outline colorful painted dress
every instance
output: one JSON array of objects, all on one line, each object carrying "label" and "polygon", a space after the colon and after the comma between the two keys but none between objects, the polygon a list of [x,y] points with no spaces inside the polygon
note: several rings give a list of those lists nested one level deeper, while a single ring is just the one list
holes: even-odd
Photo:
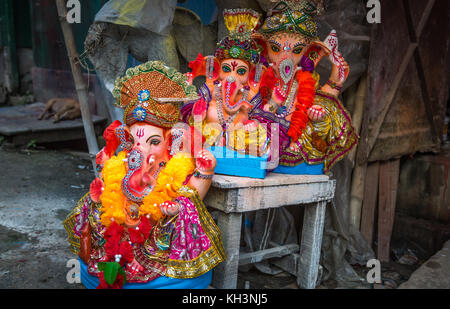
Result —
[{"label": "colorful painted dress", "polygon": [[88,274],[102,278],[98,265],[107,259],[109,247],[108,241],[115,237],[120,245],[119,253],[123,249],[130,248],[131,254],[144,269],[132,275],[126,267],[125,272],[127,283],[146,283],[162,276],[171,278],[184,279],[198,277],[208,272],[225,259],[225,255],[219,230],[196,191],[185,185],[178,190],[178,196],[175,200],[182,206],[180,212],[172,217],[164,217],[156,221],[143,216],[139,228],[129,228],[116,224],[111,225],[107,228],[101,224],[101,203],[94,203],[88,193],[80,200],[64,222],[64,226],[69,236],[68,240],[74,253],[78,254],[80,250],[80,239],[84,229],[89,228],[91,236],[91,246],[90,260],[87,266]]},{"label": "colorful painted dress", "polygon": [[290,150],[291,139],[288,134],[290,123],[284,118],[280,118],[271,112],[264,111],[261,104],[251,111],[249,115],[249,119],[257,120],[261,123],[266,125],[268,131],[267,136],[273,136],[270,123],[279,123],[279,143],[271,142],[271,155],[275,153],[279,154],[279,165],[287,167],[296,167],[303,163],[310,165],[314,165],[323,164],[323,172],[326,173],[356,145],[359,137],[352,125],[350,116],[340,101],[336,98],[328,95],[320,90],[316,90],[314,105],[319,105],[325,110],[325,117],[320,121],[308,121],[306,127],[300,137],[296,142],[299,151]]}]

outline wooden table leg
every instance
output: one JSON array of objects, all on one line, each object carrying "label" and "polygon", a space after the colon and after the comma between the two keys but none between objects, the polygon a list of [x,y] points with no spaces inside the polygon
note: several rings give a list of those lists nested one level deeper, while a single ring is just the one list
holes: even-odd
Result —
[{"label": "wooden table leg", "polygon": [[222,234],[222,238],[227,259],[215,268],[213,274],[213,281],[212,283],[213,287],[220,289],[235,289],[237,285],[239,258],[240,240],[241,233],[242,213],[224,213],[220,211],[217,214],[217,224]]},{"label": "wooden table leg", "polygon": [[324,224],[326,206],[327,202],[326,201],[322,201],[315,204],[312,204],[305,206],[302,235],[300,250],[300,259],[298,268],[297,283],[300,288],[310,289],[314,289],[316,286],[320,256]]}]

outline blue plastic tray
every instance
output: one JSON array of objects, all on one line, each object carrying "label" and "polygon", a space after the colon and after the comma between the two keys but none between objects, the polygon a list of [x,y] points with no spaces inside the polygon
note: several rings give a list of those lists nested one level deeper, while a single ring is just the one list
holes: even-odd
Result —
[{"label": "blue plastic tray", "polygon": [[267,171],[266,169],[268,156],[259,157],[248,155],[241,154],[233,150],[223,147],[214,146],[208,149],[216,158],[217,162],[217,166],[215,170],[216,174],[245,177],[264,179],[266,175]]},{"label": "blue plastic tray", "polygon": [[287,166],[283,166],[279,165],[279,166],[271,172],[275,173],[285,174],[298,175],[320,175],[324,174],[323,172],[324,164],[310,165],[304,162],[296,166],[291,167]]}]

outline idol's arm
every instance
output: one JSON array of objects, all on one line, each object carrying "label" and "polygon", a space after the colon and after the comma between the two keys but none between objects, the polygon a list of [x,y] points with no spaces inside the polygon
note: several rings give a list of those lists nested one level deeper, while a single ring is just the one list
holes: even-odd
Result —
[{"label": "idol's arm", "polygon": [[196,168],[193,175],[189,181],[188,186],[196,189],[201,199],[204,199],[211,185],[214,172],[215,168],[217,164],[216,160],[213,154],[206,150],[201,150],[196,158]]}]

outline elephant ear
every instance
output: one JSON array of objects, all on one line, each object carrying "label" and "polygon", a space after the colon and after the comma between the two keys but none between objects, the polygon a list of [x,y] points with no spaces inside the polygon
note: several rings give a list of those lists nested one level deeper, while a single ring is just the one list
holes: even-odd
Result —
[{"label": "elephant ear", "polygon": [[313,41],[308,48],[303,56],[311,60],[314,64],[314,68],[316,68],[318,64],[322,59],[323,57],[327,57],[331,52],[329,49],[323,42],[319,41]]},{"label": "elephant ear", "polygon": [[[214,80],[218,79],[220,66],[219,60],[213,56],[203,56],[200,52],[197,57],[194,61],[189,62],[189,67],[192,71],[192,80],[199,76],[203,76],[208,77]],[[206,71],[211,70],[209,73]]]},{"label": "elephant ear", "polygon": [[103,134],[103,137],[106,143],[105,150],[107,155],[110,157],[114,154],[118,147],[120,143],[120,141],[118,137],[115,132],[116,132],[116,128],[117,128],[123,124],[120,121],[116,120],[108,126],[105,130]]},{"label": "elephant ear", "polygon": [[268,49],[267,40],[258,32],[256,32],[252,34],[252,38],[257,45],[262,48],[262,52],[261,53],[262,56],[267,59],[267,47]]},{"label": "elephant ear", "polygon": [[119,140],[120,141],[120,145],[122,149],[130,151],[134,143],[134,139],[130,132],[129,127],[125,125],[120,125],[122,126],[118,126],[115,130],[115,134]]}]

